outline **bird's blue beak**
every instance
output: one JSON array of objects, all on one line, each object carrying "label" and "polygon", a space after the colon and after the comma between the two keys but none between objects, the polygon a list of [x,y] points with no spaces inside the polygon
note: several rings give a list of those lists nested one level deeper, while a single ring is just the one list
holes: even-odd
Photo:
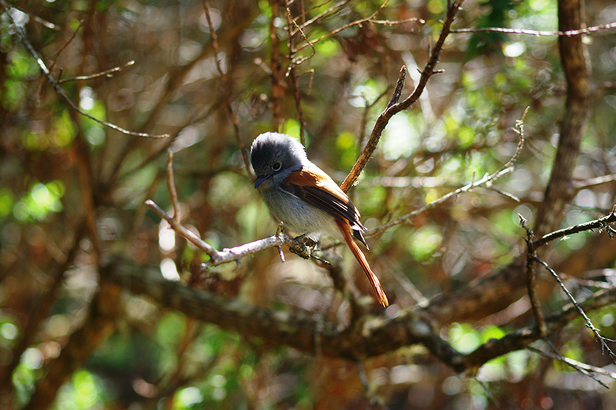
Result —
[{"label": "bird's blue beak", "polygon": [[255,188],[257,188],[266,180],[272,176],[270,175],[264,175],[266,176],[259,177],[255,182]]}]

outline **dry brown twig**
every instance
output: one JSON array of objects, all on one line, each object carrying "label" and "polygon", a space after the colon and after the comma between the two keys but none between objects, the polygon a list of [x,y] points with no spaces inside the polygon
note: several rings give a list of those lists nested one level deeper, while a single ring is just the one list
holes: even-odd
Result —
[{"label": "dry brown twig", "polygon": [[[431,49],[429,58],[421,74],[420,80],[412,94],[403,101],[392,104],[388,104],[388,108],[380,114],[373,128],[369,141],[347,177],[341,186],[342,191],[347,192],[357,179],[375,150],[385,127],[393,115],[407,109],[417,101],[425,88],[427,83],[433,74],[436,73],[435,67],[437,64],[445,41],[451,30],[451,26],[464,0],[454,0],[449,2],[444,22],[438,40]],[[406,76],[405,69],[401,69],[399,77]]]},{"label": "dry brown twig", "polygon": [[524,130],[524,120],[528,111],[528,107],[524,112],[522,118],[516,122],[516,127],[512,128],[520,137],[514,155],[498,170],[492,174],[488,174],[476,181],[472,181],[468,184],[457,189],[411,212],[382,225],[367,231],[364,236],[370,236],[377,235],[392,227],[409,221],[414,217],[431,209],[462,193],[470,191],[477,187],[484,186],[489,189],[493,182],[497,179],[508,173],[513,171],[513,166],[523,148],[525,139]]},{"label": "dry brown twig", "polygon": [[544,261],[537,256],[537,249],[542,246],[547,244],[552,241],[573,234],[596,229],[605,230],[612,239],[616,230],[608,224],[616,222],[616,204],[610,214],[604,217],[585,223],[573,226],[549,233],[545,235],[537,241],[533,240],[534,236],[533,232],[527,225],[526,220],[522,215],[518,214],[521,225],[526,230],[527,254],[526,266],[527,272],[527,289],[540,336],[544,338],[547,334],[547,328],[536,290],[536,280],[535,263],[541,264],[557,281],[563,291],[577,309],[586,322],[586,326],[594,333],[596,339],[600,341],[602,347],[602,351],[607,351],[612,361],[616,363],[616,355],[606,343],[615,341],[601,335],[599,330],[592,323],[581,307],[566,287],[556,272]]},{"label": "dry brown twig", "polygon": [[[291,28],[292,24],[296,25],[296,21],[291,16],[291,12],[287,4],[285,16],[286,15],[287,20],[288,44],[289,53],[288,54],[288,59],[290,62],[286,75],[290,79],[291,87],[293,91],[300,127],[300,141],[304,146],[306,145],[305,138],[305,121],[303,111],[301,105],[301,97],[295,71],[295,64],[293,63],[294,47],[294,38]],[[308,41],[303,31],[298,27],[299,31],[306,41]],[[315,51],[313,47],[313,51],[312,55],[314,55]]]},{"label": "dry brown twig", "polygon": [[15,29],[29,53],[35,60],[46,78],[49,84],[51,84],[56,94],[70,106],[70,108],[82,115],[102,125],[117,131],[123,134],[147,138],[166,138],[170,136],[167,134],[156,135],[147,133],[135,132],[127,130],[112,123],[102,120],[91,115],[79,108],[68,96],[63,89],[59,80],[56,80],[42,58],[28,39],[24,29],[16,23],[10,11],[10,7],[6,4],[5,0],[0,0],[0,4],[12,22]]},{"label": "dry brown twig", "polygon": [[[350,2],[350,0],[344,0],[330,7],[329,9],[325,10],[318,15],[307,21],[305,21],[300,25],[297,26],[297,30],[306,28],[308,26],[320,20],[337,11]],[[306,12],[296,18],[305,18]],[[291,34],[293,35],[297,34],[297,31],[292,31]],[[294,20],[294,26],[296,23]]]},{"label": "dry brown twig", "polygon": [[115,67],[101,72],[88,75],[80,76],[64,79],[59,79],[58,82],[60,84],[66,82],[86,80],[91,80],[100,77],[104,76],[108,78],[113,77],[113,74],[117,73],[128,67],[129,67],[135,64],[135,60],[132,60],[123,65]]},{"label": "dry brown twig", "polygon": [[531,30],[523,29],[501,28],[496,27],[480,28],[467,28],[450,30],[453,33],[467,33],[490,32],[495,32],[509,34],[513,34],[537,36],[557,36],[572,37],[582,35],[588,35],[602,31],[616,28],[616,22],[575,30],[559,31],[551,31]]},{"label": "dry brown twig", "polygon": [[[410,22],[416,22],[420,24],[425,24],[424,20],[417,18],[413,18],[399,21],[379,20],[375,20],[376,15],[387,6],[389,0],[385,0],[377,10],[368,17],[354,21],[340,27],[313,40],[308,41],[304,44],[298,47],[294,52],[298,52],[303,50],[308,47],[314,47],[315,44],[331,37],[344,30],[354,26],[360,26],[367,23],[392,25],[395,24],[400,24]],[[316,17],[312,20],[311,20],[300,26],[296,24],[296,30],[298,31],[303,30],[315,21]],[[338,5],[336,5],[336,10]]]},{"label": "dry brown twig", "polygon": [[[78,26],[74,30],[70,37],[60,49],[56,53],[52,60],[51,64],[49,67],[49,71],[52,72],[55,67],[57,61],[59,57],[63,52],[72,42],[76,37],[81,28],[82,28],[85,20],[81,19]],[[59,76],[60,78],[62,75],[62,70],[61,68]],[[59,78],[58,82],[61,83],[61,81]],[[41,86],[42,88],[42,81]]]},{"label": "dry brown twig", "polygon": [[520,224],[526,232],[526,237],[524,238],[527,244],[526,273],[526,280],[527,290],[537,325],[540,337],[543,338],[547,335],[547,329],[537,293],[536,288],[536,274],[535,270],[536,252],[536,248],[533,243],[534,234],[527,224],[527,220],[520,214],[518,214]]},{"label": "dry brown twig", "polygon": [[209,256],[210,260],[204,264],[205,268],[231,262],[239,263],[240,259],[248,255],[253,254],[268,248],[287,245],[291,248],[293,252],[307,259],[311,256],[307,247],[299,240],[290,237],[280,232],[276,234],[260,240],[255,241],[231,248],[226,248],[221,251],[218,251],[191,231],[182,225],[180,204],[175,185],[173,169],[173,152],[168,150],[167,171],[167,184],[173,208],[173,216],[169,215],[153,201],[149,199],[144,203],[153,210],[162,218],[169,223],[170,227],[175,231]]},{"label": "dry brown twig", "polygon": [[217,35],[211,18],[209,3],[204,1],[203,5],[207,22],[212,40],[212,44],[214,51],[216,68],[222,79],[224,85],[226,97],[225,103],[228,113],[233,125],[235,134],[243,159],[247,171],[250,175],[250,165],[247,151],[241,138],[238,120],[231,105],[231,90],[228,77],[222,69],[219,58],[219,47]]},{"label": "dry brown twig", "polygon": [[[316,53],[315,44],[327,39],[346,29],[364,24],[371,24],[394,25],[415,22],[422,26],[426,21],[418,18],[412,18],[401,20],[375,20],[375,16],[388,5],[389,0],[385,0],[378,8],[377,10],[368,17],[353,21],[335,29],[311,41],[305,31],[309,26],[337,11],[350,2],[344,1],[338,3],[311,19],[300,24],[296,23],[298,18],[305,18],[305,13],[296,18],[292,18],[288,6],[287,8],[288,20],[287,27],[290,38],[299,33],[306,43],[295,48],[289,48],[289,54],[293,55],[309,47],[313,50],[310,55],[301,57],[295,60],[291,59],[288,70],[301,64],[311,58]],[[293,29],[289,26],[294,25]]]}]

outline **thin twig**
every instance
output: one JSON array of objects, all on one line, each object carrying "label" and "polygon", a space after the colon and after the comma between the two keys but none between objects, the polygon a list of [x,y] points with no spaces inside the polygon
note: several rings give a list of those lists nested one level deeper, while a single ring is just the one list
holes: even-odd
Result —
[{"label": "thin twig", "polygon": [[279,132],[282,124],[281,104],[284,97],[284,89],[282,85],[281,76],[280,44],[277,32],[278,30],[274,21],[278,18],[279,12],[279,2],[283,0],[271,0],[271,6],[272,14],[269,20],[269,36],[271,44],[270,63],[270,75],[272,83],[271,108],[272,113],[273,131]]},{"label": "thin twig", "polygon": [[571,359],[565,357],[560,354],[560,352],[554,353],[546,352],[535,348],[531,346],[528,346],[527,349],[533,352],[542,356],[563,362],[582,374],[589,377],[606,388],[610,387],[589,372],[595,372],[612,378],[616,380],[616,374],[597,367],[593,366]]},{"label": "thin twig", "polygon": [[[305,135],[305,121],[301,103],[301,97],[295,71],[295,66],[298,65],[294,63],[294,37],[292,34],[291,24],[296,24],[295,19],[292,18],[290,9],[287,3],[286,11],[288,38],[288,47],[289,51],[288,58],[290,62],[286,75],[290,80],[291,86],[293,93],[300,126],[300,141],[302,145],[306,146]],[[302,36],[308,41],[302,30],[298,26],[298,29]],[[313,49],[313,54],[317,52]]]},{"label": "thin twig", "polygon": [[493,174],[487,174],[482,178],[474,182],[472,182],[449,193],[409,213],[404,215],[378,227],[370,229],[363,234],[366,236],[371,236],[376,235],[394,226],[407,222],[414,217],[429,210],[458,195],[472,190],[475,188],[491,182],[512,171],[512,168],[508,168]]},{"label": "thin twig", "polygon": [[543,338],[547,335],[547,329],[536,289],[536,273],[535,269],[536,251],[536,247],[533,241],[534,234],[531,229],[527,226],[527,220],[522,215],[518,213],[519,220],[521,225],[525,230],[527,235],[525,239],[527,244],[526,272],[527,278],[526,282],[528,295],[531,302],[532,309],[535,317],[540,337]]},{"label": "thin twig", "polygon": [[573,226],[549,233],[533,243],[537,247],[542,246],[556,239],[568,236],[577,233],[590,230],[598,229],[607,231],[608,235],[613,236],[616,232],[616,230],[607,224],[616,222],[616,205],[612,210],[610,214],[604,217],[591,221]]},{"label": "thin twig", "polygon": [[[519,155],[523,147],[524,135],[523,128],[520,127],[522,123],[516,122],[519,131],[520,141],[512,158],[503,166],[497,171],[492,174],[487,174],[482,178],[457,189],[413,211],[378,227],[369,230],[365,232],[365,236],[371,236],[376,235],[394,226],[407,222],[417,215],[425,212],[462,193],[467,192],[475,188],[483,185],[490,186],[497,179],[508,173],[513,171],[513,164],[515,160]],[[525,114],[521,117],[524,118]]]},{"label": "thin twig", "polygon": [[[540,339],[538,330],[535,325],[526,327],[515,330],[498,339],[491,339],[464,357],[463,362],[466,368],[477,368],[489,361],[495,358],[516,350],[526,349],[530,343]],[[594,311],[609,306],[613,306],[616,300],[616,288],[604,289],[594,293],[592,297],[588,298],[581,303],[585,312]],[[570,304],[545,319],[549,334],[565,327],[579,315],[577,308]]]},{"label": "thin twig", "polygon": [[149,199],[144,203],[153,210],[162,218],[168,222],[171,228],[198,248],[210,256],[210,260],[204,264],[205,268],[231,262],[237,262],[245,256],[250,255],[271,247],[279,247],[282,245],[288,245],[291,251],[306,259],[311,257],[309,249],[299,239],[293,238],[279,232],[275,235],[256,241],[245,244],[232,248],[228,248],[218,251],[211,246],[181,224],[180,205],[175,185],[173,167],[173,153],[170,149],[168,152],[167,171],[167,184],[174,212],[173,216],[169,215],[153,201]]},{"label": "thin twig", "polygon": [[[304,29],[310,25],[323,18],[328,16],[331,13],[333,13],[351,1],[349,0],[344,0],[332,6],[328,9],[323,11],[323,12],[309,20],[298,26],[297,25],[297,29]],[[291,35],[297,34],[297,31],[291,31]]]},{"label": "thin twig", "polygon": [[365,132],[367,126],[370,109],[374,107],[380,100],[388,94],[391,87],[391,85],[371,102],[369,102],[365,95],[362,94],[361,97],[364,99],[365,103],[359,130],[358,135],[358,146],[360,147],[362,146],[362,142],[364,138]]},{"label": "thin twig", "polygon": [[[59,57],[66,48],[70,45],[77,35],[80,29],[83,27],[84,21],[82,18],[79,22],[79,25],[75,29],[71,35],[71,36],[65,43],[58,51],[53,58],[50,66],[49,67],[49,71],[52,72],[55,67],[57,61]],[[62,69],[59,76],[60,77],[61,77],[62,71]],[[58,83],[62,82],[59,78]]]},{"label": "thin twig", "polygon": [[580,180],[574,181],[574,190],[579,191],[585,189],[596,187],[605,184],[612,183],[616,182],[616,174],[611,174],[584,180]]},{"label": "thin twig", "polygon": [[[327,39],[344,30],[351,27],[368,23],[375,22],[378,24],[397,24],[393,21],[387,22],[380,20],[374,20],[377,14],[388,4],[389,0],[385,0],[377,10],[372,14],[368,17],[354,21],[338,28],[315,39],[309,42],[298,47],[294,52],[298,52],[308,47],[311,47],[315,44],[322,41]],[[407,22],[414,21],[424,25],[425,21],[418,18],[406,19],[408,20],[401,21],[402,24]],[[303,27],[297,26],[296,29],[305,28]],[[308,25],[308,21],[304,26]]]},{"label": "thin twig", "polygon": [[[578,283],[579,285],[589,287],[594,287],[604,289],[609,289],[614,288],[614,284],[601,280],[597,280],[585,279],[563,273],[561,271],[560,275],[563,279],[573,281]],[[600,271],[603,276],[605,276],[607,281],[611,280],[607,277],[616,270],[613,269],[602,269]],[[586,272],[585,276],[590,275],[592,271]]]},{"label": "thin twig", "polygon": [[55,24],[43,19],[36,15],[32,14],[29,12],[14,5],[11,5],[11,7],[27,15],[36,22],[42,25],[47,28],[57,31],[59,31],[62,29],[57,25]]},{"label": "thin twig", "polygon": [[615,343],[616,341],[605,337],[600,334],[600,330],[595,327],[584,311],[566,287],[558,275],[546,262],[535,256],[534,259],[544,267],[556,279],[558,283],[572,303],[576,308],[584,319],[587,327],[593,332],[597,340],[601,343],[602,351],[607,351],[608,354],[613,363],[616,363],[616,354],[611,350],[607,344],[607,342]]},{"label": "thin twig", "polygon": [[73,77],[73,78],[62,79],[58,80],[59,84],[66,82],[85,80],[89,80],[104,76],[110,78],[116,73],[121,71],[126,68],[135,64],[135,60],[132,60],[123,65],[115,67],[101,72],[89,75]]},{"label": "thin twig", "polygon": [[402,66],[399,73],[399,76],[396,83],[392,97],[388,104],[386,108],[387,109],[393,105],[398,103],[401,97],[402,92],[404,88],[407,71],[406,67]]},{"label": "thin twig", "polygon": [[451,26],[464,0],[455,0],[448,5],[445,20],[438,39],[434,47],[431,49],[430,56],[421,75],[420,80],[412,94],[403,101],[390,106],[380,114],[373,128],[370,139],[347,177],[341,186],[342,191],[348,191],[357,179],[374,152],[377,146],[384,129],[393,115],[409,108],[413,103],[417,101],[425,88],[428,81],[434,73],[435,67],[438,62],[445,40],[449,34]]},{"label": "thin twig", "polygon": [[219,47],[217,35],[211,19],[210,10],[208,2],[204,2],[204,9],[212,40],[212,44],[214,51],[216,68],[222,79],[225,87],[226,99],[226,107],[234,128],[236,139],[242,155],[246,170],[250,175],[250,164],[248,156],[248,152],[245,147],[241,137],[238,120],[231,105],[231,91],[229,79],[226,74],[222,69],[219,58]]},{"label": "thin twig", "polygon": [[165,138],[169,137],[169,134],[154,135],[153,134],[130,131],[111,123],[97,118],[80,109],[66,94],[60,84],[53,76],[41,57],[29,41],[23,28],[16,23],[9,11],[9,7],[4,0],[0,0],[0,4],[13,23],[14,27],[31,56],[35,59],[37,63],[58,96],[62,99],[74,110],[80,114],[102,125],[115,130],[123,134],[128,135],[149,138]]},{"label": "thin twig", "polygon": [[181,213],[180,205],[175,184],[173,168],[173,151],[168,149],[167,172],[167,185],[174,212],[173,219],[174,223],[178,224],[181,222],[181,218],[180,211]]},{"label": "thin twig", "polygon": [[542,31],[522,29],[502,28],[495,27],[481,28],[467,28],[450,30],[453,33],[467,33],[490,32],[494,32],[510,34],[514,34],[538,36],[557,36],[572,37],[582,35],[587,35],[606,30],[616,28],[616,22],[575,30],[559,31]]},{"label": "thin twig", "polygon": [[[286,76],[289,76],[292,70],[297,66],[301,64],[311,58],[316,54],[316,50],[313,43],[309,40],[304,32],[301,27],[299,27],[295,21],[291,16],[289,7],[286,8],[287,23],[287,27],[289,39],[289,66],[287,70]],[[307,56],[300,57],[299,59],[295,59],[294,56],[299,50],[294,47],[293,41],[293,37],[291,28],[291,24],[295,25],[298,31],[306,42],[311,48],[311,54]]]}]

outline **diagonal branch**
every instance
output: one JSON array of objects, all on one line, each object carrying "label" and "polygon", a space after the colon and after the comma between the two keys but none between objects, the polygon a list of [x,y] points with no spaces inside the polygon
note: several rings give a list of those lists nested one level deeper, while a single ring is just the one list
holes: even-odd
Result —
[{"label": "diagonal branch", "polygon": [[[537,326],[531,326],[514,331],[506,335],[500,339],[492,339],[479,347],[464,358],[464,362],[467,368],[477,368],[491,360],[502,355],[513,351],[525,349],[534,341],[541,339]],[[579,316],[578,308],[569,303],[560,311],[548,316],[545,320],[548,335],[566,326],[572,321]],[[591,297],[579,304],[583,310],[587,312],[609,306],[616,302],[616,288],[599,290]]]},{"label": "diagonal branch", "polygon": [[616,363],[616,355],[607,344],[607,342],[616,342],[615,340],[609,339],[601,335],[599,329],[595,327],[580,305],[566,287],[556,272],[544,261],[537,257],[533,258],[544,267],[557,281],[561,288],[584,319],[586,326],[592,331],[596,338],[601,344],[602,348],[602,352],[607,352],[613,363]]},{"label": "diagonal branch", "polygon": [[436,207],[437,206],[462,193],[470,191],[475,188],[481,186],[490,187],[495,180],[512,171],[515,162],[519,156],[523,148],[525,139],[524,128],[524,121],[529,108],[527,108],[523,114],[521,119],[516,121],[516,125],[513,129],[520,137],[515,153],[505,164],[494,173],[485,175],[481,179],[474,181],[447,194],[405,215],[399,217],[378,227],[371,229],[366,232],[366,236],[371,236],[376,235],[392,227],[406,222],[418,215]]},{"label": "diagonal branch", "polygon": [[206,253],[211,258],[204,267],[216,266],[224,263],[235,262],[239,263],[240,259],[248,255],[253,254],[271,247],[279,247],[283,245],[288,245],[293,252],[304,258],[310,258],[310,253],[307,247],[298,239],[293,238],[281,233],[256,241],[232,248],[223,249],[222,251],[218,251],[191,231],[182,225],[181,220],[181,208],[175,185],[173,169],[173,152],[169,149],[167,164],[167,184],[174,212],[173,216],[169,215],[153,201],[148,199],[144,202],[170,225],[178,234],[185,238],[198,248]]},{"label": "diagonal branch", "polygon": [[451,26],[464,0],[454,0],[449,4],[441,32],[437,41],[432,50],[429,58],[421,74],[420,80],[412,94],[403,101],[391,105],[383,112],[378,117],[370,137],[369,141],[350,172],[341,186],[342,191],[347,192],[355,182],[373,154],[377,146],[383,131],[391,118],[396,114],[407,109],[418,100],[431,76],[435,73],[435,67],[437,64],[445,41],[451,30]]},{"label": "diagonal branch", "polygon": [[609,224],[612,223],[616,223],[616,204],[610,214],[604,217],[595,220],[558,230],[545,235],[537,241],[534,241],[534,246],[539,247],[545,245],[551,241],[568,236],[573,234],[596,229],[603,230],[605,229],[611,238],[616,232]]}]

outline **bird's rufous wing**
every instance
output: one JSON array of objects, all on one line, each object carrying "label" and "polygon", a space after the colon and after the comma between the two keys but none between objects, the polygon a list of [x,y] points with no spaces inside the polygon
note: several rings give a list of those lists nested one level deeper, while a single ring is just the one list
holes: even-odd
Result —
[{"label": "bird's rufous wing", "polygon": [[349,198],[327,174],[314,165],[291,173],[285,180],[285,184],[281,186],[290,193],[305,201],[305,202],[326,212],[333,217],[347,244],[364,271],[380,304],[385,307],[390,304],[378,278],[373,272],[364,254],[353,240],[352,235],[368,247],[361,232],[366,229],[361,225],[359,212],[352,203]]},{"label": "bird's rufous wing", "polygon": [[283,188],[307,203],[324,211],[339,221],[349,223],[353,230],[357,230],[361,231],[365,229],[361,224],[360,219],[360,214],[349,198],[331,178],[324,172],[316,166],[311,166],[292,173],[285,179]]}]

